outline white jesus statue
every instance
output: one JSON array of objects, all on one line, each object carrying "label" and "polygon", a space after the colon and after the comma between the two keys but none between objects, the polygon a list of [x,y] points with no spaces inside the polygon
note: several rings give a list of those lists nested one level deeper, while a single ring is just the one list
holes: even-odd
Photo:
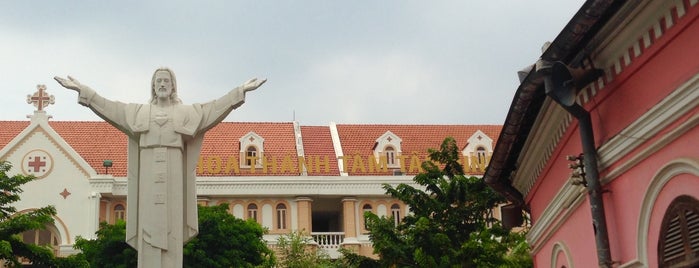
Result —
[{"label": "white jesus statue", "polygon": [[128,136],[128,172],[127,223],[126,242],[138,251],[138,267],[182,267],[183,259],[183,245],[198,234],[196,194],[196,176],[195,172],[205,131],[220,123],[231,111],[244,103],[246,92],[255,90],[267,80],[251,79],[218,99],[202,104],[184,105],[178,97],[175,75],[169,68],[160,68],[154,72],[151,85],[151,100],[149,104],[130,104],[109,100],[99,95],[93,90],[70,76],[66,79],[58,77],[53,78],[64,87],[78,92],[80,104],[88,107],[105,120]]}]

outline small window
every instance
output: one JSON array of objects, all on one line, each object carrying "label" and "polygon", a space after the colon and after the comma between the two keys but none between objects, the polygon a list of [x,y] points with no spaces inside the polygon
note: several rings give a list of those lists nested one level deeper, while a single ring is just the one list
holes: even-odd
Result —
[{"label": "small window", "polygon": [[248,147],[247,147],[245,156],[245,165],[250,166],[252,166],[256,164],[258,155],[257,148],[253,147],[255,146],[250,146]]},{"label": "small window", "polygon": [[256,204],[249,204],[247,209],[248,213],[248,219],[253,219],[254,221],[259,222],[257,216],[258,212],[258,208]]},{"label": "small window", "polygon": [[120,204],[117,204],[114,208],[114,215],[115,221],[120,220],[125,220],[125,209],[124,205]]},{"label": "small window", "polygon": [[[368,212],[372,212],[372,206],[368,204],[365,204],[362,209],[363,213],[362,215],[364,215]],[[364,219],[364,229],[366,230],[368,229],[367,224],[367,220],[365,216]]]},{"label": "small window", "polygon": [[400,206],[397,204],[393,204],[391,207],[391,211],[394,222],[394,226],[396,226],[397,227],[400,223],[401,219]]},{"label": "small window", "polygon": [[276,207],[277,221],[277,228],[278,230],[282,230],[287,229],[287,225],[286,220],[287,210],[286,205],[282,204],[278,204]]},{"label": "small window", "polygon": [[387,146],[384,151],[385,151],[386,156],[387,160],[387,164],[390,166],[392,166],[396,165],[396,158],[395,149],[391,146]]},{"label": "small window", "polygon": [[486,149],[483,147],[478,147],[476,150],[476,154],[479,167],[480,166],[486,165],[487,157]]},{"label": "small window", "polygon": [[659,267],[699,267],[699,201],[689,196],[684,196],[680,196],[673,200],[665,214],[661,227],[661,234],[658,243],[658,255]]}]

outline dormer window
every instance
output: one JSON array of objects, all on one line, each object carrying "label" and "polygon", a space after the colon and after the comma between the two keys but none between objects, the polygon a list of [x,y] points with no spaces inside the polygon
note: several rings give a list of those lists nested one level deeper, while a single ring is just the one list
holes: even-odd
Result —
[{"label": "dormer window", "polygon": [[384,150],[386,157],[388,166],[391,166],[396,165],[396,158],[395,149],[391,146],[386,146],[386,147]]},{"label": "dormer window", "polygon": [[486,165],[487,161],[487,153],[485,148],[481,146],[479,146],[476,150],[476,158],[479,165]]},{"label": "dormer window", "polygon": [[257,150],[258,149],[253,146],[248,146],[248,148],[246,150],[245,157],[244,161],[246,166],[251,166],[257,163],[253,162],[258,158]]},{"label": "dormer window", "polygon": [[466,172],[471,173],[479,173],[484,172],[488,164],[493,151],[493,140],[479,129],[467,140],[467,144],[462,152],[465,160],[464,164]]},{"label": "dormer window", "polygon": [[250,132],[245,135],[239,139],[240,143],[240,166],[244,168],[252,168],[250,167],[261,168],[262,166],[262,159],[264,156],[264,139],[260,136],[254,132]]},{"label": "dormer window", "polygon": [[401,145],[402,139],[390,131],[388,131],[385,133],[376,140],[374,151],[374,156],[378,162],[379,166],[383,165],[385,163],[386,167],[391,169],[400,168],[399,157],[401,153]]}]

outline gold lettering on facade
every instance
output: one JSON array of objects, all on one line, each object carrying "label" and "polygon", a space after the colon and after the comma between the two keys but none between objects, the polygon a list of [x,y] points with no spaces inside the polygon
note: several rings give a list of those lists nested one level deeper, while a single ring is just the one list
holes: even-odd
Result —
[{"label": "gold lettering on facade", "polygon": [[378,162],[377,164],[377,160],[374,155],[370,155],[367,160],[368,166],[368,172],[372,173],[373,172],[387,172],[388,168],[387,157],[384,155],[379,156]]},{"label": "gold lettering on facade", "polygon": [[339,155],[338,160],[341,160],[343,164],[343,168],[342,172],[344,173],[348,173],[348,159],[344,156],[340,156]]},{"label": "gold lettering on facade", "polygon": [[209,159],[207,168],[207,172],[211,174],[217,174],[221,173],[222,167],[222,159],[218,156],[210,156]]},{"label": "gold lettering on facade", "polygon": [[422,170],[421,165],[422,161],[419,158],[416,153],[413,153],[410,159],[409,173],[410,172],[418,172]]},{"label": "gold lettering on facade", "polygon": [[239,163],[237,158],[233,156],[230,156],[227,161],[226,165],[225,166],[225,174],[237,174],[240,173],[239,167]]},{"label": "gold lettering on facade", "polygon": [[276,157],[274,156],[270,157],[263,157],[262,160],[263,169],[262,172],[265,173],[271,172],[272,173],[276,173],[277,165]]},{"label": "gold lettering on facade", "polygon": [[[247,163],[251,163],[249,172],[253,174],[257,172],[256,162],[261,161],[261,172],[265,174],[270,173],[274,174],[295,173],[299,173],[305,169],[309,173],[320,172],[330,173],[331,164],[328,156],[300,156],[286,155],[281,160],[281,164],[279,164],[276,156],[265,156],[261,157],[253,156],[249,156],[245,158]],[[369,173],[373,174],[378,173],[389,173],[389,169],[386,156],[379,156],[378,159],[373,154],[363,157],[357,153],[351,156],[341,156],[337,157],[338,161],[342,161],[343,166],[342,172],[346,173],[350,172],[356,174]],[[224,159],[220,156],[200,156],[197,166],[197,173],[201,174],[206,173],[216,175],[229,175],[241,173],[240,163],[235,156],[230,156]],[[468,174],[476,174],[483,173],[489,163],[491,155],[479,158],[475,155],[460,156],[459,161],[464,168],[464,172]],[[417,153],[414,152],[408,155],[401,155],[397,156],[400,166],[401,172],[408,173],[423,172],[422,163],[430,160],[428,155],[422,160]],[[297,157],[298,165],[293,164],[292,157]]]},{"label": "gold lettering on facade", "polygon": [[281,166],[279,172],[279,173],[290,172],[294,172],[292,163],[291,156],[290,155],[286,155],[282,160]]},{"label": "gold lettering on facade", "polygon": [[366,170],[363,159],[362,158],[359,154],[355,154],[353,158],[353,162],[351,172],[353,173],[357,172],[358,169],[359,171],[360,169],[361,173],[366,173]]},{"label": "gold lettering on facade", "polygon": [[407,172],[406,165],[406,161],[408,157],[407,155],[401,155],[399,156],[400,162],[400,169],[402,173],[406,173]]}]

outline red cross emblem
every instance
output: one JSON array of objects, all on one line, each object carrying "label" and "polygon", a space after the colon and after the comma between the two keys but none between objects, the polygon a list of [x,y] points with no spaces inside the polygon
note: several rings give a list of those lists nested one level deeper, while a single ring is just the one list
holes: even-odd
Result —
[{"label": "red cross emblem", "polygon": [[32,95],[27,95],[27,103],[32,104],[36,107],[37,107],[37,111],[43,111],[43,109],[47,106],[51,104],[54,104],[55,100],[53,95],[49,95],[46,91],[46,86],[44,85],[37,85],[37,92],[36,92]]},{"label": "red cross emblem", "polygon": [[[43,170],[41,168],[46,166],[46,162],[41,160],[41,157],[37,156],[34,156],[34,160],[29,162],[28,165],[31,173],[32,172],[39,172]],[[33,171],[31,170],[33,167]]]},{"label": "red cross emblem", "polygon": [[25,175],[32,175],[38,178],[42,178],[46,176],[51,172],[53,165],[52,157],[45,151],[36,149],[31,151],[24,156],[22,162],[22,170]]}]

